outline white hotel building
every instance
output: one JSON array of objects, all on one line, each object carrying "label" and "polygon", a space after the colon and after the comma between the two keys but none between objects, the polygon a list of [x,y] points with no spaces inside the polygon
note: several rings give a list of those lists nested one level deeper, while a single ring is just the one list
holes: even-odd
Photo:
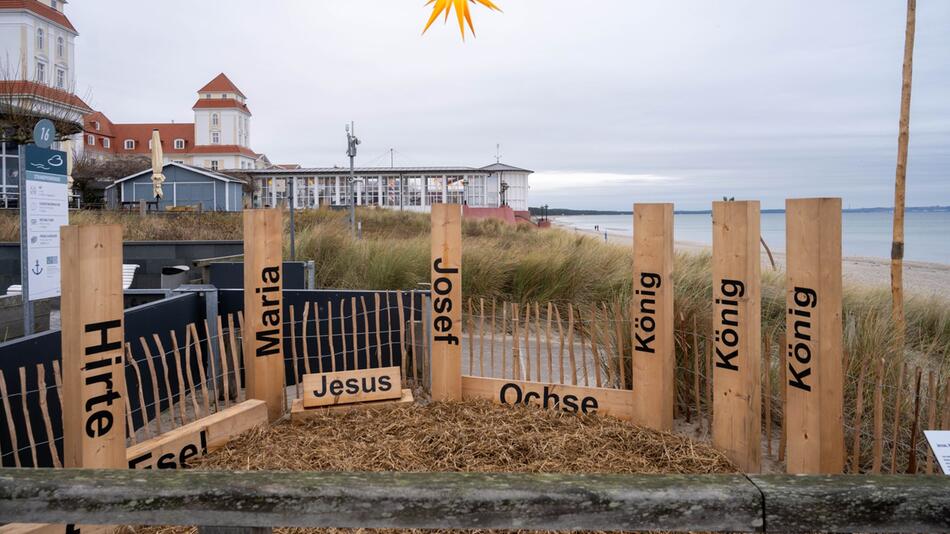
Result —
[{"label": "white hotel building", "polygon": [[[374,206],[408,211],[429,212],[432,204],[451,203],[466,205],[473,216],[499,216],[505,211],[512,211],[511,218],[522,216],[528,211],[529,177],[533,171],[499,163],[482,167],[397,167],[355,168],[354,195],[356,206]],[[254,185],[252,205],[256,207],[284,206],[292,196],[295,208],[306,208],[346,206],[349,169],[341,167],[326,168],[272,168],[245,172]]]}]

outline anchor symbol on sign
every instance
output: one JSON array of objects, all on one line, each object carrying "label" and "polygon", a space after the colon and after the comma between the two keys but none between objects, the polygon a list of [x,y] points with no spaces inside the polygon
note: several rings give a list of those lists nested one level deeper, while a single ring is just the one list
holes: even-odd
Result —
[{"label": "anchor symbol on sign", "polygon": [[30,270],[36,275],[40,275],[43,271],[43,269],[40,265],[38,259],[33,269]]}]

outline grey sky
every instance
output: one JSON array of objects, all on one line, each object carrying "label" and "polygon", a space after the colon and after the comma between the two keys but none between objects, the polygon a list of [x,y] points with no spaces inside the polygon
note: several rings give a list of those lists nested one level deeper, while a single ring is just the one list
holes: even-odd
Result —
[{"label": "grey sky", "polygon": [[[191,121],[196,90],[222,70],[246,93],[252,113],[252,146],[276,162],[323,166],[345,163],[343,125],[352,118],[363,141],[358,165],[389,165],[389,147],[396,148],[396,165],[484,165],[494,161],[495,143],[501,143],[504,162],[537,170],[532,180],[531,204],[581,208],[628,209],[632,201],[674,201],[681,209],[702,209],[721,195],[760,199],[765,207],[780,207],[787,196],[842,196],[847,207],[892,204],[905,7],[901,0],[769,1],[497,0],[504,14],[472,7],[478,38],[461,43],[455,23],[437,24],[423,37],[419,33],[429,13],[422,0],[158,0],[71,0],[67,12],[78,29],[79,92],[116,122]],[[919,1],[908,183],[908,205],[950,204],[950,1]]]}]

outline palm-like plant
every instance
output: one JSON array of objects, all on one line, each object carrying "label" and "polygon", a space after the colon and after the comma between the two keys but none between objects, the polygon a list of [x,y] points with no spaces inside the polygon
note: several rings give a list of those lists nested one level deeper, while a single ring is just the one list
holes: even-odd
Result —
[{"label": "palm-like plant", "polygon": [[465,25],[467,24],[474,36],[475,32],[471,17],[470,8],[469,3],[475,3],[480,4],[494,11],[502,11],[490,0],[429,0],[426,5],[433,5],[433,11],[423,31],[424,34],[438,17],[444,13],[446,22],[454,6],[462,39],[464,40],[465,36]]}]

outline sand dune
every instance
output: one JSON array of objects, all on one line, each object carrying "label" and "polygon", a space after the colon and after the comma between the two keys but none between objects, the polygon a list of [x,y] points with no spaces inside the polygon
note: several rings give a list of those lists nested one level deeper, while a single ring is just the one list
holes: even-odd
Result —
[{"label": "sand dune", "polygon": [[[904,261],[904,282],[905,292],[911,295],[926,296],[937,295],[950,300],[950,265],[937,263]],[[873,288],[888,289],[890,284],[890,260],[882,258],[854,257],[845,257],[843,261],[843,277],[847,284]],[[711,251],[711,246],[704,243],[677,241],[674,246],[677,251],[694,253]],[[632,238],[627,235],[607,233],[607,242],[625,245],[631,244]],[[564,230],[592,235],[604,239],[604,233],[559,226]],[[782,269],[785,264],[785,253],[772,251],[777,268]],[[771,265],[765,252],[763,250],[763,269],[770,269]]]}]

